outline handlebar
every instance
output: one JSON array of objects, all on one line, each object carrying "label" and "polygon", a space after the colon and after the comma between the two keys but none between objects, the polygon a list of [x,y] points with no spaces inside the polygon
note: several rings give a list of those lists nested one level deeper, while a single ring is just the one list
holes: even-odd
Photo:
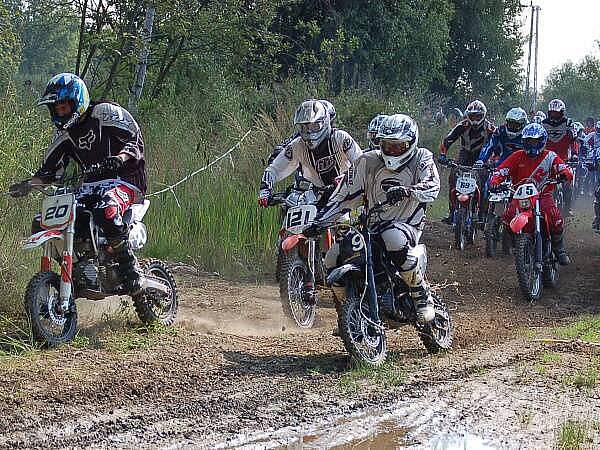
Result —
[{"label": "handlebar", "polygon": [[453,160],[448,160],[445,164],[446,166],[457,169],[467,171],[481,171],[489,169],[487,168],[485,164],[481,167],[477,167],[465,165],[462,165],[457,163]]}]

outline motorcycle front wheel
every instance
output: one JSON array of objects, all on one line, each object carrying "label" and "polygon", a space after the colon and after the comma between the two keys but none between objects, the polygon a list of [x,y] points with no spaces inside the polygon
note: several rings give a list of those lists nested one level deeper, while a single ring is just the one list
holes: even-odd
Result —
[{"label": "motorcycle front wheel", "polygon": [[542,271],[536,268],[535,253],[535,239],[529,235],[524,233],[517,236],[516,243],[515,262],[519,286],[521,291],[526,298],[531,301],[536,301],[541,298],[543,289],[542,276]]},{"label": "motorcycle front wheel", "polygon": [[315,322],[317,305],[316,298],[311,301],[307,298],[307,284],[312,278],[306,262],[299,255],[294,259],[287,258],[282,261],[281,272],[279,282],[280,298],[284,314],[293,321],[298,327],[307,329],[312,328]]},{"label": "motorcycle front wheel", "polygon": [[346,287],[346,298],[339,311],[340,316],[338,321],[340,336],[346,350],[354,361],[372,366],[380,366],[385,362],[387,355],[387,343],[385,331],[382,326],[376,326],[368,321],[369,313],[368,301],[365,299],[361,302],[362,290],[355,280],[348,280]]},{"label": "motorcycle front wheel", "polygon": [[77,311],[73,299],[68,311],[62,311],[60,306],[60,276],[53,272],[42,272],[35,275],[29,282],[25,295],[25,305],[31,324],[33,336],[36,342],[49,347],[56,347],[68,343],[74,338],[77,328]]}]

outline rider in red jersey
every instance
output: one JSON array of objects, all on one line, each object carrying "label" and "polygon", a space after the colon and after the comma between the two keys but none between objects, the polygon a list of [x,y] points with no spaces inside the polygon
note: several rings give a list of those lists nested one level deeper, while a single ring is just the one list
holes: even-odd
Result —
[{"label": "rider in red jersey", "polygon": [[[550,179],[555,178],[565,182],[572,182],[573,174],[571,170],[557,154],[547,148],[548,135],[545,129],[539,124],[533,123],[526,126],[523,130],[523,140],[524,150],[516,151],[499,166],[492,177],[491,186],[497,186],[510,177],[514,186],[529,178],[538,186]],[[568,265],[570,261],[565,249],[563,236],[564,232],[564,220],[552,196],[554,185],[548,185],[541,194],[540,199],[541,210],[547,221],[550,229],[553,250],[561,265]],[[503,218],[506,223],[510,223],[517,213],[515,204],[511,203],[507,209]]]}]

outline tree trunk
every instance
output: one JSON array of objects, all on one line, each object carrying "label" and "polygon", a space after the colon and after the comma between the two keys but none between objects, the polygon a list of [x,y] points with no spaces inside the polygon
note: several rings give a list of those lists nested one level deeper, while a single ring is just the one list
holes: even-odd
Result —
[{"label": "tree trunk", "polygon": [[[159,95],[162,89],[165,80],[171,68],[181,53],[183,46],[185,42],[185,37],[181,37],[178,43],[178,45],[174,53],[166,63],[161,69],[157,78],[153,89],[152,96],[155,97]],[[165,57],[166,60],[166,54]]]},{"label": "tree trunk", "polygon": [[154,5],[151,1],[146,4],[146,12],[142,32],[142,44],[139,55],[138,62],[136,66],[134,83],[131,89],[128,105],[129,109],[136,112],[138,102],[141,97],[146,75],[149,51],[152,33],[153,24],[156,10]]},{"label": "tree trunk", "polygon": [[79,38],[77,54],[75,70],[75,74],[79,75],[80,73],[81,61],[83,48],[83,44],[85,31],[85,24],[87,9],[88,0],[84,0],[82,8],[81,17],[80,27],[79,32]]}]

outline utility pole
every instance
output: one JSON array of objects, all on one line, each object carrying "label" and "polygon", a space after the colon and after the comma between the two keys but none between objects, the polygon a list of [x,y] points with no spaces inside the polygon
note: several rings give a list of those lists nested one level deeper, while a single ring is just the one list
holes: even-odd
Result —
[{"label": "utility pole", "polygon": [[[530,106],[530,111],[535,111],[537,106],[538,84],[538,71],[539,37],[539,16],[540,6],[534,5],[532,0],[531,0],[529,5],[520,5],[525,8],[531,8],[531,16],[528,43],[527,73],[525,83],[525,90],[524,94],[526,99]],[[532,58],[533,60],[533,76],[532,75]],[[531,82],[533,77],[533,83]]]}]

